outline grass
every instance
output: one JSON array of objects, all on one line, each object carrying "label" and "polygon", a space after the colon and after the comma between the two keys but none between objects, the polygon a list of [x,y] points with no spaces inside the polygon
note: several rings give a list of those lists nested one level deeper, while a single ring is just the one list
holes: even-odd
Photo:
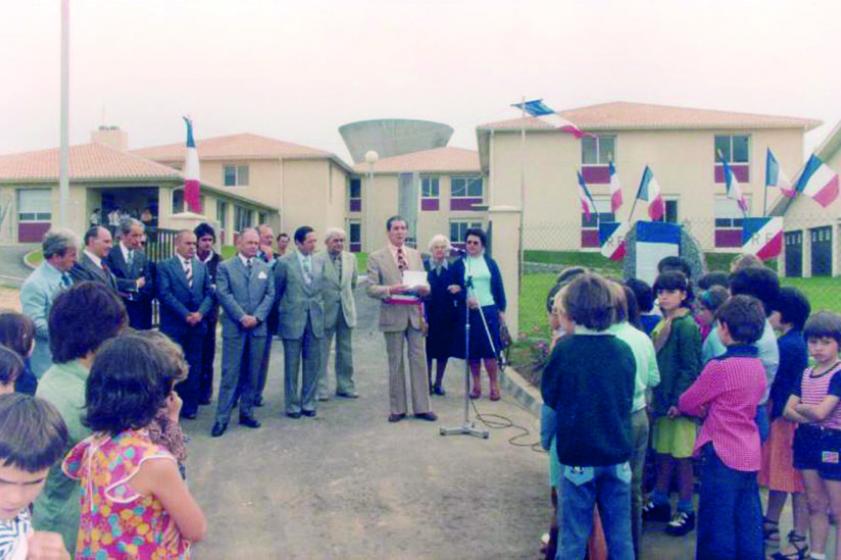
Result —
[{"label": "grass", "polygon": [[24,260],[26,264],[33,268],[39,266],[43,261],[43,254],[41,250],[37,249],[29,252],[25,255]]},{"label": "grass", "polygon": [[360,274],[364,274],[367,270],[368,254],[364,252],[355,253],[357,260],[357,269]]}]

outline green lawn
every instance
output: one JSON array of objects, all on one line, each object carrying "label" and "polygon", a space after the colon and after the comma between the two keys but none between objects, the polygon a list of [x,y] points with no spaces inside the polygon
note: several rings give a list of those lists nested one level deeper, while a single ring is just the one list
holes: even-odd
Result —
[{"label": "green lawn", "polygon": [[42,263],[43,259],[43,255],[42,250],[38,249],[30,252],[25,255],[24,259],[27,264],[32,267],[36,267]]}]

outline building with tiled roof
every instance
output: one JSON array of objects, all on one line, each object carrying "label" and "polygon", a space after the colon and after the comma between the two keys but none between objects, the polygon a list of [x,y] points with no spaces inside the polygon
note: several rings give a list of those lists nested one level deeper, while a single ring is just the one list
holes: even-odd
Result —
[{"label": "building with tiled roof", "polygon": [[[103,219],[111,209],[118,209],[137,215],[147,208],[151,210],[157,227],[169,227],[173,215],[183,211],[183,176],[179,170],[125,151],[123,145],[113,144],[114,129],[104,129],[93,134],[93,142],[69,147],[70,210],[68,214],[71,228],[78,232],[86,229],[95,210],[99,209]],[[0,205],[5,211],[0,213],[0,242],[38,242],[58,214],[59,149],[50,149],[0,156]],[[220,209],[243,218],[270,220],[278,214],[277,206],[256,201],[207,181],[202,181],[202,198],[205,214],[213,218]],[[227,227],[230,232],[233,225],[220,221],[222,238]]]},{"label": "building with tiled roof", "polygon": [[[718,151],[730,164],[748,200],[751,215],[761,215],[775,200],[765,200],[764,178],[765,152],[770,147],[785,169],[796,169],[803,161],[803,135],[822,123],[814,119],[624,102],[613,102],[559,111],[559,115],[588,134],[580,140],[557,128],[550,120],[522,116],[480,125],[476,129],[481,171],[487,177],[488,204],[524,207],[524,244],[527,249],[539,251],[597,250],[599,222],[638,220],[646,214],[645,203],[638,203],[633,217],[630,213],[644,167],[650,165],[665,198],[667,221],[684,224],[707,251],[738,251],[741,245],[741,213],[735,201],[726,198],[723,173]],[[576,175],[580,170],[593,196],[598,212],[588,220],[581,213]],[[625,202],[616,214],[609,211],[609,162],[614,161]]]}]

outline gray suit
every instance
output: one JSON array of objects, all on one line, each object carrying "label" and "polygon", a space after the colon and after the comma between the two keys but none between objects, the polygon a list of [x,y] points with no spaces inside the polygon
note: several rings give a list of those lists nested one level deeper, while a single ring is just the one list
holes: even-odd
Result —
[{"label": "gray suit", "polygon": [[334,260],[327,251],[315,256],[323,266],[322,294],[324,302],[324,342],[322,356],[321,371],[319,377],[317,394],[319,398],[326,398],[329,392],[327,369],[332,341],[335,335],[336,343],[336,351],[335,366],[337,394],[352,394],[356,392],[353,377],[352,346],[352,330],[356,325],[356,311],[354,293],[358,278],[355,255],[344,251],[336,258],[341,264],[341,278]]},{"label": "gray suit", "polygon": [[[319,377],[324,327],[324,309],[321,290],[323,270],[323,262],[313,257],[311,279],[309,283],[305,281],[304,272],[297,253],[293,253],[279,259],[275,267],[276,291],[279,301],[279,331],[284,343],[284,366],[286,413],[295,413],[315,411],[317,382]],[[298,390],[298,369],[303,355],[301,387],[300,394]]]},{"label": "gray suit", "polygon": [[[221,317],[223,341],[222,358],[222,374],[216,418],[217,422],[225,423],[229,421],[241,375],[243,379],[240,403],[240,416],[251,416],[259,378],[260,365],[267,334],[266,320],[274,300],[275,287],[268,265],[253,257],[250,271],[238,255],[219,264],[216,279],[216,296],[224,312]],[[239,321],[246,315],[257,317],[258,325],[251,329],[245,329]],[[241,374],[241,364],[247,364],[249,370]]]},{"label": "gray suit", "polygon": [[98,282],[109,287],[116,293],[118,292],[116,279],[112,273],[107,268],[107,262],[105,258],[102,261],[103,266],[97,266],[94,262],[85,252],[81,252],[79,258],[70,271],[70,275],[75,283],[86,281]]}]

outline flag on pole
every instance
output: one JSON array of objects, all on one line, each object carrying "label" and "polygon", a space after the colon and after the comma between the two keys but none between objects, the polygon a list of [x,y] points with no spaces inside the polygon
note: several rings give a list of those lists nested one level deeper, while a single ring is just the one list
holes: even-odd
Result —
[{"label": "flag on pole", "polygon": [[622,205],[623,201],[621,186],[613,161],[611,160],[609,164],[611,212],[615,214]]},{"label": "flag on pole", "polygon": [[839,178],[837,174],[819,158],[813,154],[808,161],[796,185],[796,191],[806,195],[813,199],[824,208],[833,203],[839,194]]},{"label": "flag on pole", "polygon": [[185,179],[184,190],[184,202],[188,211],[201,214],[200,189],[199,160],[193,134],[193,125],[190,117],[183,117],[187,127],[186,153],[184,170],[183,174]]},{"label": "flag on pole", "polygon": [[646,165],[642,177],[636,198],[648,202],[648,212],[649,218],[653,221],[657,221],[661,219],[665,211],[665,205],[661,193],[660,187],[649,166]]},{"label": "flag on pole", "polygon": [[781,254],[783,245],[783,217],[749,217],[743,219],[742,246],[742,253],[754,255],[764,261],[777,257]]},{"label": "flag on pole", "polygon": [[586,220],[590,221],[592,213],[598,213],[595,203],[589,190],[580,171],[577,172],[578,182],[578,191],[581,204],[582,210],[585,215]]},{"label": "flag on pole", "polygon": [[573,123],[559,115],[559,114],[544,103],[542,99],[533,100],[512,104],[511,106],[521,110],[533,117],[538,118],[560,130],[571,134],[578,139],[584,136],[594,136],[583,131]]},{"label": "flag on pole", "polygon": [[795,196],[796,192],[791,181],[783,171],[772,151],[768,147],[766,162],[766,188],[779,188],[782,194],[787,197],[792,198]]},{"label": "flag on pole", "polygon": [[634,224],[636,229],[635,256],[635,276],[651,285],[654,284],[658,271],[658,264],[664,257],[680,255],[681,236],[681,226],[672,223],[639,221]]},{"label": "flag on pole", "polygon": [[735,200],[743,214],[747,215],[748,209],[747,201],[741,191],[740,185],[728,163],[722,158],[723,169],[726,188],[726,196],[730,199]]},{"label": "flag on pole", "polygon": [[602,255],[614,261],[618,261],[623,259],[626,253],[626,238],[630,228],[630,224],[626,222],[605,222],[599,224],[599,242]]}]

